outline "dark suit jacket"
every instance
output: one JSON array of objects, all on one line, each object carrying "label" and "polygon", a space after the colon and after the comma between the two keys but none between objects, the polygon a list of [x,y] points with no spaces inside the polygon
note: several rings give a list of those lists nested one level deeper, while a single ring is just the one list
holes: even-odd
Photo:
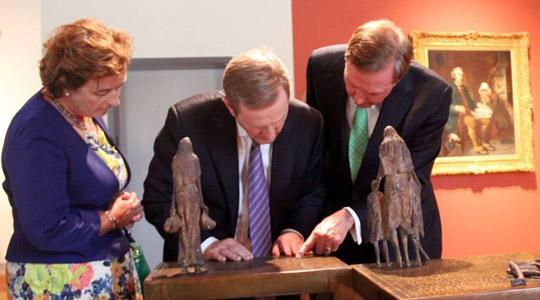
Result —
[{"label": "dark suit jacket", "polygon": [[[344,53],[347,45],[336,45],[318,49],[313,52],[309,59],[307,70],[307,102],[321,112],[325,121],[325,131],[326,147],[324,164],[328,196],[334,211],[346,206],[352,207],[361,219],[363,243],[369,243],[369,230],[367,226],[366,199],[371,190],[370,183],[377,175],[379,164],[378,150],[382,140],[384,128],[389,125],[393,126],[409,147],[417,175],[422,185],[422,204],[425,227],[425,236],[421,243],[431,258],[440,257],[442,252],[440,222],[437,205],[430,179],[432,167],[440,149],[442,132],[448,118],[452,89],[435,73],[413,62],[405,75],[393,89],[383,103],[378,120],[370,139],[356,182],[352,183],[348,157],[348,125],[346,117],[346,103],[348,96],[345,89],[343,73],[345,64]],[[352,240],[348,240],[336,254],[348,263],[371,262],[373,250],[369,245],[353,246]]]},{"label": "dark suit jacket", "polygon": [[[185,136],[190,137],[195,154],[199,157],[202,171],[201,182],[204,201],[209,208],[211,217],[217,221],[217,226],[211,231],[202,231],[202,241],[210,236],[221,239],[234,237],[237,223],[239,198],[239,182],[236,125],[235,121],[221,100],[224,94],[220,91],[197,95],[179,102],[170,108],[165,125],[159,133],[154,144],[154,154],[144,186],[143,202],[146,217],[157,229],[165,240],[164,261],[177,261],[177,235],[171,235],[164,232],[163,225],[168,216],[171,203],[172,180],[171,161],[177,149],[178,141]],[[322,178],[323,166],[323,122],[319,112],[298,100],[291,100],[287,118],[282,130],[273,143],[271,173],[271,185],[269,190],[271,217],[271,230],[273,240],[277,239],[283,229],[295,229],[307,238],[319,219],[322,209],[325,192]]]}]

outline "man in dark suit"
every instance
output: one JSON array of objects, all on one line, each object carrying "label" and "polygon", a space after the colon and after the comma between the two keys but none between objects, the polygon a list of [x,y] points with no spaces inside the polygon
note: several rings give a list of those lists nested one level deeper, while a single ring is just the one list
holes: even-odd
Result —
[{"label": "man in dark suit", "polygon": [[290,99],[289,77],[286,68],[274,53],[266,49],[255,49],[231,59],[224,73],[223,84],[225,93],[219,91],[197,95],[176,103],[170,109],[164,126],[157,136],[154,146],[154,153],[144,185],[143,204],[147,220],[154,225],[165,240],[164,251],[164,261],[177,261],[177,236],[166,233],[163,228],[171,206],[172,178],[171,161],[177,149],[178,140],[190,136],[195,154],[199,157],[202,172],[201,183],[204,202],[209,208],[210,217],[218,222],[214,230],[202,232],[202,250],[206,259],[223,260],[247,260],[252,258],[249,212],[248,163],[252,144],[259,144],[269,197],[266,201],[270,211],[270,224],[264,226],[270,233],[272,242],[264,255],[295,255],[303,242],[317,223],[322,208],[325,192],[322,178],[323,164],[323,121],[319,112],[298,100]]},{"label": "man in dark suit", "polygon": [[[298,258],[310,250],[327,255],[332,252],[347,263],[365,263],[374,262],[374,250],[369,241],[369,231],[367,224],[366,199],[371,190],[370,183],[376,176],[379,168],[378,150],[382,140],[384,128],[389,125],[393,126],[405,141],[411,153],[416,173],[422,185],[422,204],[425,235],[421,242],[424,248],[432,258],[440,258],[442,250],[440,217],[430,178],[432,167],[440,149],[442,132],[448,117],[452,90],[440,77],[426,68],[411,62],[412,50],[410,43],[399,28],[388,20],[369,22],[357,28],[347,45],[337,45],[317,49],[310,56],[307,69],[307,102],[321,112],[325,121],[325,133],[326,145],[324,166],[329,201],[332,206],[330,213],[315,229],[299,251]],[[365,154],[358,159],[358,167],[354,168],[349,158],[356,154],[354,146],[349,145],[350,137],[357,111],[365,115]]]}]

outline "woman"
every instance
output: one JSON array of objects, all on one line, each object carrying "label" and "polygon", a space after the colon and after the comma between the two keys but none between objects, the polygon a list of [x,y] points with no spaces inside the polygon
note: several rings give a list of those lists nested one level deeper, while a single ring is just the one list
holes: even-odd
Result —
[{"label": "woman", "polygon": [[12,120],[6,135],[2,158],[5,180],[3,185],[12,207],[14,230],[6,253],[8,292],[9,299],[41,299],[80,298],[141,299],[140,284],[129,252],[130,244],[121,230],[142,218],[142,208],[135,193],[122,191],[129,181],[128,165],[109,137],[102,119],[110,107],[119,105],[119,92],[125,81],[132,50],[130,36],[123,31],[107,27],[102,23],[87,19],[82,19],[58,28],[44,44],[45,54],[40,63],[40,75],[44,87],[29,99]]}]

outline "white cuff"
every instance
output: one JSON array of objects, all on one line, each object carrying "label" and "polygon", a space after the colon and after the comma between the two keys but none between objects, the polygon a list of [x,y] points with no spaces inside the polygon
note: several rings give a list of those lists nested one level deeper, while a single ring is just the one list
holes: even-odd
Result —
[{"label": "white cuff", "polygon": [[351,215],[353,217],[355,224],[349,231],[354,241],[359,245],[362,243],[361,228],[361,223],[356,213],[352,208],[348,207],[344,207]]},{"label": "white cuff", "polygon": [[205,250],[212,244],[217,241],[218,241],[218,239],[212,236],[205,239],[203,243],[201,243],[201,251],[204,255]]},{"label": "white cuff", "polygon": [[303,235],[299,232],[293,229],[288,228],[283,230],[282,230],[281,234],[288,232],[292,232],[297,234],[301,237],[302,241],[303,242],[304,242],[304,238]]}]

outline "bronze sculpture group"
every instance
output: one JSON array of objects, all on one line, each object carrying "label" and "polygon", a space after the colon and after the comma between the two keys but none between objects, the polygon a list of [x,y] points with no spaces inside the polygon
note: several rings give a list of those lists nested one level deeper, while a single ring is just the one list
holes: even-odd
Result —
[{"label": "bronze sculpture group", "polygon": [[[377,266],[380,266],[380,259],[379,240],[383,246],[383,255],[388,266],[391,266],[387,242],[391,241],[399,267],[403,267],[403,262],[398,237],[398,232],[401,241],[406,267],[411,265],[408,252],[408,240],[411,239],[417,265],[422,265],[422,257],[426,260],[430,259],[419,242],[424,233],[421,200],[421,185],[415,173],[410,153],[404,141],[391,126],[387,126],[384,131],[384,138],[379,149],[380,165],[378,174],[376,179],[372,181],[372,191],[367,199],[368,209],[368,225],[370,229],[370,242],[374,244]],[[384,179],[384,191],[380,192],[380,183]]]},{"label": "bronze sculpture group", "polygon": [[[421,200],[421,185],[415,173],[410,153],[404,141],[390,125],[384,129],[384,138],[379,149],[380,165],[378,174],[376,179],[372,181],[372,191],[367,199],[368,209],[368,225],[370,229],[370,242],[374,244],[377,266],[380,266],[380,256],[379,241],[383,246],[383,255],[388,266],[391,265],[388,246],[388,240],[392,243],[395,253],[397,265],[403,267],[402,248],[406,266],[411,266],[408,253],[408,240],[411,239],[417,265],[422,265],[422,257],[426,260],[430,259],[419,242],[424,233]],[[182,269],[182,274],[191,273],[203,273],[207,270],[201,250],[200,230],[212,230],[217,223],[208,216],[208,209],[203,200],[200,181],[201,171],[199,160],[194,153],[190,139],[186,137],[179,141],[177,152],[172,161],[173,179],[173,191],[170,215],[164,226],[166,233],[179,233],[179,245],[178,262]],[[384,191],[380,192],[380,184],[384,180]],[[401,250],[398,240],[398,233],[401,240]]]},{"label": "bronze sculpture group", "polygon": [[173,190],[172,201],[169,218],[165,221],[164,228],[167,233],[179,233],[178,256],[178,262],[181,266],[182,270],[182,274],[191,273],[197,274],[206,272],[207,270],[201,250],[200,229],[207,230],[212,230],[217,223],[208,216],[208,208],[204,203],[200,181],[201,169],[198,157],[194,154],[191,141],[187,136],[179,142],[177,152],[172,161],[173,179]]}]

